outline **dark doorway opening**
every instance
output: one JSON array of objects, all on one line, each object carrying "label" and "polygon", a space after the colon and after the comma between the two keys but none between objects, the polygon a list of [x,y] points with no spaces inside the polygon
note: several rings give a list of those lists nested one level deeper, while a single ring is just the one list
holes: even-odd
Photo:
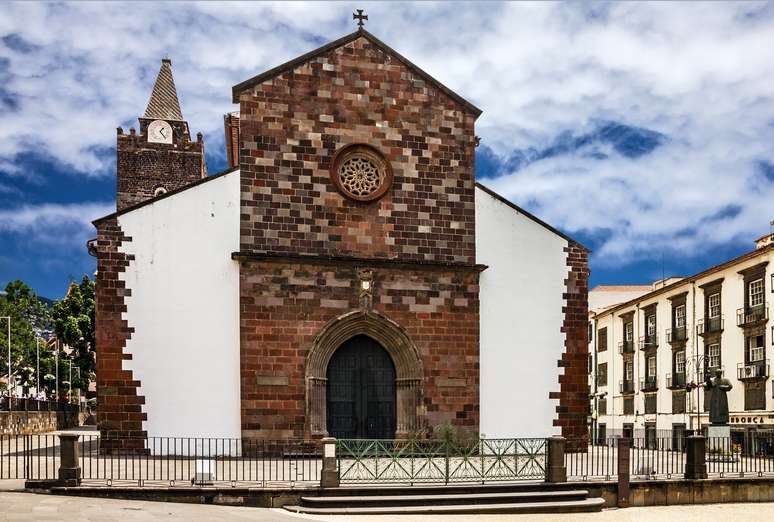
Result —
[{"label": "dark doorway opening", "polygon": [[335,351],[328,364],[327,371],[327,426],[329,435],[338,438],[392,439],[395,435],[396,425],[396,377],[394,365],[388,353],[379,343],[364,335],[360,335],[347,340]]}]

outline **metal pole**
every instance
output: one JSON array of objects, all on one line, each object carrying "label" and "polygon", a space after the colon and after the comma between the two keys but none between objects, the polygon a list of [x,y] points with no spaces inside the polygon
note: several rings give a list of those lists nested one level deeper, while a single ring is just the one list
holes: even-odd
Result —
[{"label": "metal pole", "polygon": [[72,402],[72,359],[68,359],[69,367],[69,373],[68,392],[68,402]]},{"label": "metal pole", "polygon": [[36,394],[36,399],[39,399],[40,395],[40,371],[39,348],[39,343],[40,337],[36,337]]},{"label": "metal pole", "polygon": [[59,378],[58,363],[59,345],[59,341],[57,338],[56,342],[55,361],[55,394],[57,402],[59,401],[59,394],[58,396],[59,388]]},{"label": "metal pole", "polygon": [[11,316],[1,317],[7,321],[7,331],[8,339],[7,337],[8,351],[8,377],[7,388],[9,400],[10,402],[11,392],[11,377],[12,373],[11,348]]}]

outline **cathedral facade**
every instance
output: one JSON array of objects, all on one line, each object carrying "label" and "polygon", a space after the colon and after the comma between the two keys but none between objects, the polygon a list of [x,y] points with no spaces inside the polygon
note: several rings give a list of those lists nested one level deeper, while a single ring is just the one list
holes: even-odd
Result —
[{"label": "cathedral facade", "polygon": [[108,448],[140,448],[146,436],[202,436],[271,439],[334,437],[391,439],[427,435],[432,428],[448,423],[489,437],[557,434],[585,437],[588,408],[586,316],[588,266],[586,248],[479,184],[475,180],[475,122],[482,112],[362,28],[351,34],[235,86],[232,93],[240,113],[226,116],[227,150],[232,168],[207,177],[202,136],[192,139],[179,104],[169,61],[164,61],[138,132],[118,133],[117,212],[94,221],[99,235],[91,247],[97,258],[97,378],[99,426]]}]

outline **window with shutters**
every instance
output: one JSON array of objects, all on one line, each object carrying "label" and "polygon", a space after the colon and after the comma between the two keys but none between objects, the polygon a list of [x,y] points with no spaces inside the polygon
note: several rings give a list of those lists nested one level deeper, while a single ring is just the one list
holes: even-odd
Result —
[{"label": "window with shutters", "polygon": [[625,415],[632,415],[634,412],[634,399],[632,398],[624,398],[623,410]]},{"label": "window with shutters", "polygon": [[598,330],[597,341],[597,350],[601,352],[607,350],[607,327]]},{"label": "window with shutters", "polygon": [[624,365],[625,375],[625,380],[628,381],[632,381],[633,379],[633,362],[631,361],[626,361]]},{"label": "window with shutters", "polygon": [[657,414],[657,395],[655,394],[645,395],[645,414]]},{"label": "window with shutters", "polygon": [[600,363],[597,367],[597,382],[598,386],[605,386],[608,384],[608,380],[607,363]]},{"label": "window with shutters", "polygon": [[678,391],[672,393],[672,414],[681,414],[686,413],[686,391]]},{"label": "window with shutters", "polygon": [[708,298],[708,318],[719,318],[721,313],[721,295],[719,292],[711,294]]},{"label": "window with shutters", "polygon": [[656,333],[656,314],[651,314],[646,317],[646,329],[648,337],[653,337]]},{"label": "window with shutters", "polygon": [[675,328],[684,328],[685,326],[686,313],[686,309],[685,305],[680,305],[675,308]]},{"label": "window with shutters", "polygon": [[685,351],[679,351],[675,353],[675,364],[674,369],[675,373],[685,373]]},{"label": "window with shutters", "polygon": [[607,415],[607,403],[606,399],[599,399],[598,404],[598,415]]},{"label": "window with shutters", "polygon": [[707,350],[707,368],[716,368],[720,367],[720,360],[721,362],[720,353],[720,343],[713,343],[708,345]]},{"label": "window with shutters", "polygon": [[765,381],[757,381],[755,382],[751,382],[745,383],[745,410],[761,410],[765,409]]},{"label": "window with shutters", "polygon": [[748,287],[749,291],[749,307],[754,307],[759,306],[764,304],[764,282],[763,277],[750,282]]},{"label": "window with shutters", "polygon": [[650,356],[647,360],[647,376],[650,377],[655,377],[657,369],[656,365],[657,359],[656,361],[656,356]]},{"label": "window with shutters", "polygon": [[753,362],[763,361],[765,358],[764,335],[762,334],[749,336],[747,339],[748,347],[748,361],[752,363]]}]

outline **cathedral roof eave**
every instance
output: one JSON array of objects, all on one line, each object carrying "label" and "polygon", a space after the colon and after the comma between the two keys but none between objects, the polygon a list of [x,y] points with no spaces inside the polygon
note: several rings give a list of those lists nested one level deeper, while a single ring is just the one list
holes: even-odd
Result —
[{"label": "cathedral roof eave", "polygon": [[162,195],[148,199],[120,210],[93,220],[92,223],[95,227],[107,220],[126,214],[143,207],[157,202],[208,182],[225,176],[240,170],[239,165],[206,177],[174,190],[170,190]]},{"label": "cathedral roof eave", "polygon": [[362,28],[287,62],[242,82],[232,87],[232,103],[239,103],[239,94],[251,87],[273,78],[287,71],[294,69],[320,55],[347,44],[361,37],[365,38],[385,52],[396,58],[405,66],[461,105],[477,118],[483,111],[453,91],[369,32]]}]

